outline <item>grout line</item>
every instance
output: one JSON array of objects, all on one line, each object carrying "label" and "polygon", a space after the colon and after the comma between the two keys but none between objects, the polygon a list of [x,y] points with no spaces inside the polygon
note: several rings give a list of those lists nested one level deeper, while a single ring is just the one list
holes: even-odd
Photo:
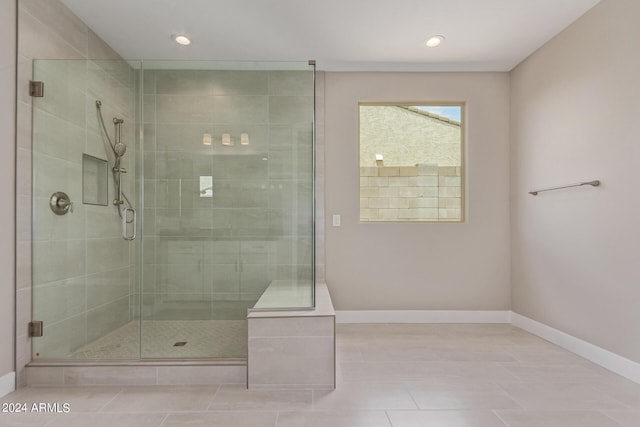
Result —
[{"label": "grout line", "polygon": [[121,385],[120,391],[111,399],[99,408],[96,412],[99,413],[103,413],[103,411],[105,408],[107,406],[112,402],[119,396],[123,393],[126,387],[122,387]]},{"label": "grout line", "polygon": [[403,387],[410,397],[416,407],[417,410],[421,410],[421,409],[411,392],[406,386],[407,386],[407,384],[403,384]]},{"label": "grout line", "polygon": [[390,411],[386,410],[384,412],[388,421],[389,421],[389,425],[392,427],[393,427],[393,424],[390,417],[389,412]]},{"label": "grout line", "polygon": [[[595,412],[599,413],[605,417],[622,426],[622,424],[611,416],[606,413],[609,412],[617,412],[621,410],[613,410],[609,409],[611,410],[599,410]],[[626,409],[625,411],[637,412],[637,408],[632,408],[630,409]]]},{"label": "grout line", "polygon": [[171,413],[169,411],[165,416],[161,422],[158,426],[158,427],[162,427],[165,423],[166,421],[169,417]]},{"label": "grout line", "polygon": [[[521,410],[522,411],[526,410],[525,406],[521,404],[518,400],[503,388],[498,381],[494,380],[490,380],[492,381],[488,381],[488,383],[494,386],[497,390],[499,392],[503,394],[517,405],[517,410]],[[525,384],[525,382],[519,378],[513,383],[518,384]],[[504,381],[500,382],[504,383]]]},{"label": "grout line", "polygon": [[217,384],[217,386],[216,390],[213,394],[205,410],[206,411],[212,410],[210,408],[218,393],[224,384],[225,383],[220,383],[222,384]]},{"label": "grout line", "polygon": [[497,413],[497,410],[491,410],[491,411],[505,426],[510,427],[508,423]]},{"label": "grout line", "polygon": [[599,393],[603,394],[609,398],[613,400],[623,406],[625,408],[622,410],[630,411],[637,410],[637,407],[632,404],[628,404],[617,398],[611,394],[607,392],[608,391],[604,389],[597,386],[593,384],[590,384],[587,386],[595,390]]}]

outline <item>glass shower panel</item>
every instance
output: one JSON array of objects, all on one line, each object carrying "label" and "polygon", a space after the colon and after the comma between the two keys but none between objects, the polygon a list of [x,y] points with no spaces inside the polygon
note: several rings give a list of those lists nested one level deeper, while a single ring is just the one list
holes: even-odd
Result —
[{"label": "glass shower panel", "polygon": [[306,63],[143,62],[144,109],[144,210],[143,243],[142,358],[246,358],[246,310],[272,307],[305,309],[313,307],[313,164],[314,72]]},{"label": "glass shower panel", "polygon": [[[35,60],[32,79],[45,82],[44,98],[33,98],[33,184],[32,189],[33,321],[43,321],[44,335],[33,340],[33,360],[130,360],[167,358],[245,359],[247,352],[247,310],[274,309],[311,309],[314,304],[313,268],[314,71],[303,63],[267,63],[155,62],[76,60]],[[136,224],[134,210],[139,223],[138,236],[132,240]]]},{"label": "glass shower panel", "polygon": [[122,61],[72,60],[33,60],[33,80],[44,82],[44,97],[33,97],[33,125],[32,246],[33,320],[44,322],[43,336],[33,339],[33,360],[71,359],[76,360],[121,359],[139,359],[139,329],[137,295],[137,242],[123,240],[118,210],[112,202],[117,198],[115,181],[111,171],[113,153],[109,153],[97,114],[96,101],[100,101],[110,139],[115,138],[112,118],[122,119],[122,142],[128,145],[127,154],[122,158],[121,167],[129,172],[122,179],[122,187],[133,207],[138,208],[135,180],[138,142],[137,73],[130,63]]}]

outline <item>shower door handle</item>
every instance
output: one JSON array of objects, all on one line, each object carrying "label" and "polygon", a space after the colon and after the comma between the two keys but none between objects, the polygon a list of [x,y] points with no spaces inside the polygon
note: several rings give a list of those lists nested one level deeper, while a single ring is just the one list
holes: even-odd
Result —
[{"label": "shower door handle", "polygon": [[[136,238],[137,224],[137,213],[135,209],[131,208],[125,208],[122,212],[122,228],[123,238],[126,240],[131,241]],[[131,223],[133,224],[132,229],[132,233],[130,236],[128,233],[128,229],[127,224],[129,223],[128,218],[128,214],[130,211],[132,214],[132,219]]]}]

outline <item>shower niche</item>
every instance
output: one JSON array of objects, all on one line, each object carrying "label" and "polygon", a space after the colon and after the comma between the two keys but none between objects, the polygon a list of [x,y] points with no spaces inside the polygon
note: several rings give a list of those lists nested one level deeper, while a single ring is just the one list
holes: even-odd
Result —
[{"label": "shower niche", "polygon": [[84,204],[108,206],[108,161],[85,154],[83,154],[82,161],[82,200]]},{"label": "shower niche", "polygon": [[[33,285],[33,320],[43,321],[44,336],[32,339],[33,362],[95,362],[187,359],[241,361],[247,358],[247,311],[267,309],[308,310],[315,306],[314,257],[314,67],[305,62],[253,62],[249,63],[162,61],[85,60],[33,60],[33,78],[46,84],[45,97],[33,99],[32,281]],[[55,216],[49,207],[49,197],[57,190],[80,202],[70,215]],[[286,291],[282,296],[258,303],[269,288]]]}]

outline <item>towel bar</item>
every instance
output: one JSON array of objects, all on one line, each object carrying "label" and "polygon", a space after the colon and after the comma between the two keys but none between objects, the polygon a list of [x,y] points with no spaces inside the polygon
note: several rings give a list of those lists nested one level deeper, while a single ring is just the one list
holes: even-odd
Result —
[{"label": "towel bar", "polygon": [[596,187],[600,185],[600,181],[598,180],[592,180],[594,181],[583,182],[572,184],[567,185],[548,188],[531,191],[528,193],[534,196],[538,195],[539,192],[543,192],[561,189],[580,186],[589,185]]}]

